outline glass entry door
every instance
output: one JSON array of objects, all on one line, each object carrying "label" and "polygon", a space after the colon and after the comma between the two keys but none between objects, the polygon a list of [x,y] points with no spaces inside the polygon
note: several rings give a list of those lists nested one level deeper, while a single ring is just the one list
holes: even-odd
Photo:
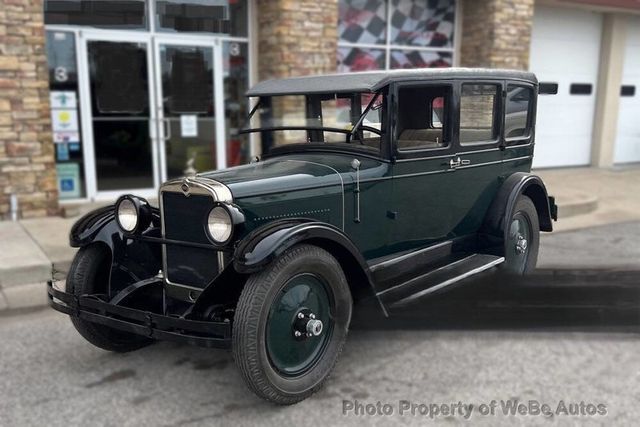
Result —
[{"label": "glass entry door", "polygon": [[162,178],[169,179],[215,169],[226,167],[226,157],[224,139],[224,124],[223,97],[221,93],[220,50],[218,44],[212,41],[184,40],[178,42],[164,39],[156,39],[154,43],[157,75],[157,112]]},{"label": "glass entry door", "polygon": [[89,112],[83,120],[83,128],[87,134],[89,155],[87,187],[90,198],[112,199],[124,193],[135,193],[147,197],[156,197],[159,185],[168,179],[205,171],[223,168],[227,166],[222,56],[220,41],[200,37],[154,36],[132,33],[118,36],[96,32],[82,35],[83,72],[86,100],[82,110]]},{"label": "glass entry door", "polygon": [[157,148],[154,142],[156,121],[154,106],[151,52],[149,40],[143,37],[137,39],[129,37],[118,40],[87,37],[84,41],[89,91],[89,109],[88,125],[92,141],[94,165],[94,175],[90,186],[93,194],[111,197],[127,192],[151,193],[159,184],[157,161]]}]

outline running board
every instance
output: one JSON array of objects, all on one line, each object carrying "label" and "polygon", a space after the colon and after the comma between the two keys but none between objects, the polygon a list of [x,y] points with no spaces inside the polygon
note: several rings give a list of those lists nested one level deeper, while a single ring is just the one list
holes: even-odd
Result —
[{"label": "running board", "polygon": [[485,254],[473,254],[464,257],[444,266],[440,267],[383,291],[377,294],[383,304],[391,310],[398,309],[415,302],[462,280],[487,270],[504,262],[506,258]]}]

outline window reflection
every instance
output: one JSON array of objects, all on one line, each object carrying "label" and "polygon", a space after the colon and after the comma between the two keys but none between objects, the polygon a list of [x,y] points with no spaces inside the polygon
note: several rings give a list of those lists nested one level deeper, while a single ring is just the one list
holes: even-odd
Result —
[{"label": "window reflection", "polygon": [[143,44],[102,42],[90,42],[90,70],[93,86],[94,116],[116,113],[138,115],[143,114],[148,115],[148,83],[146,49]]},{"label": "window reflection", "polygon": [[45,19],[45,24],[72,25],[92,26],[104,28],[137,29],[146,29],[146,6],[144,0],[124,0],[108,1],[86,0],[46,0],[44,5]]},{"label": "window reflection", "polygon": [[461,145],[469,144],[477,142],[483,142],[492,141],[497,139],[495,121],[495,114],[497,103],[499,87],[495,85],[469,84],[463,84],[460,102],[460,126],[459,137]]},{"label": "window reflection", "polygon": [[156,20],[157,28],[161,31],[192,32],[217,33],[243,37],[247,37],[247,0],[191,0],[187,1],[175,0],[156,0]]},{"label": "window reflection", "polygon": [[520,138],[529,136],[529,108],[532,97],[532,90],[531,88],[514,85],[508,85],[507,90],[505,124],[505,129],[504,134],[506,138]]}]

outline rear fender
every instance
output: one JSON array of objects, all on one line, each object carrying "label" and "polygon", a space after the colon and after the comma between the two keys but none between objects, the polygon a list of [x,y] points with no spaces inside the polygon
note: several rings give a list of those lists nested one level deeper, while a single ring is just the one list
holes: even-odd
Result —
[{"label": "rear fender", "polygon": [[553,228],[552,223],[553,219],[552,210],[546,188],[541,178],[534,174],[519,172],[511,175],[504,181],[494,199],[486,215],[480,234],[483,246],[492,247],[501,245],[506,238],[507,229],[506,222],[513,214],[518,197],[524,195],[530,198],[536,207],[541,231],[551,232]]}]

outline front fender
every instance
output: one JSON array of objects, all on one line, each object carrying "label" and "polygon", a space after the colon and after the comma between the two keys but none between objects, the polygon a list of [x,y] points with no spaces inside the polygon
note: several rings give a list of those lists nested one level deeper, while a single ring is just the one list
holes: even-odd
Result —
[{"label": "front fender", "polygon": [[[126,237],[117,224],[115,217],[115,208],[113,204],[92,211],[80,218],[72,227],[69,237],[70,246],[80,248],[93,244],[103,244],[109,248],[111,255],[111,268],[110,287],[111,293],[120,290],[125,286],[136,281],[155,275],[161,267],[161,256],[160,245],[153,245],[149,243]],[[152,222],[149,228],[141,234],[152,237],[160,237],[159,220],[159,212],[157,208],[152,208]]]},{"label": "front fender", "polygon": [[299,243],[308,243],[321,247],[333,255],[340,264],[349,283],[354,300],[375,296],[375,289],[370,270],[367,263],[354,243],[339,229],[332,225],[322,222],[305,219],[288,219],[267,224],[249,233],[236,247],[233,258],[234,269],[240,274],[250,274],[260,271],[290,248]]},{"label": "front fender", "polygon": [[362,258],[354,244],[337,228],[329,224],[308,219],[288,219],[267,224],[251,232],[238,244],[234,252],[234,267],[240,274],[253,273],[261,270],[295,244],[312,239],[327,239],[347,248],[354,256]]},{"label": "front fender", "polygon": [[96,241],[100,241],[107,244],[112,250],[116,241],[122,241],[122,234],[115,221],[115,205],[109,205],[92,211],[86,214],[77,221],[72,227],[69,236],[69,242],[71,247],[80,248]]}]

